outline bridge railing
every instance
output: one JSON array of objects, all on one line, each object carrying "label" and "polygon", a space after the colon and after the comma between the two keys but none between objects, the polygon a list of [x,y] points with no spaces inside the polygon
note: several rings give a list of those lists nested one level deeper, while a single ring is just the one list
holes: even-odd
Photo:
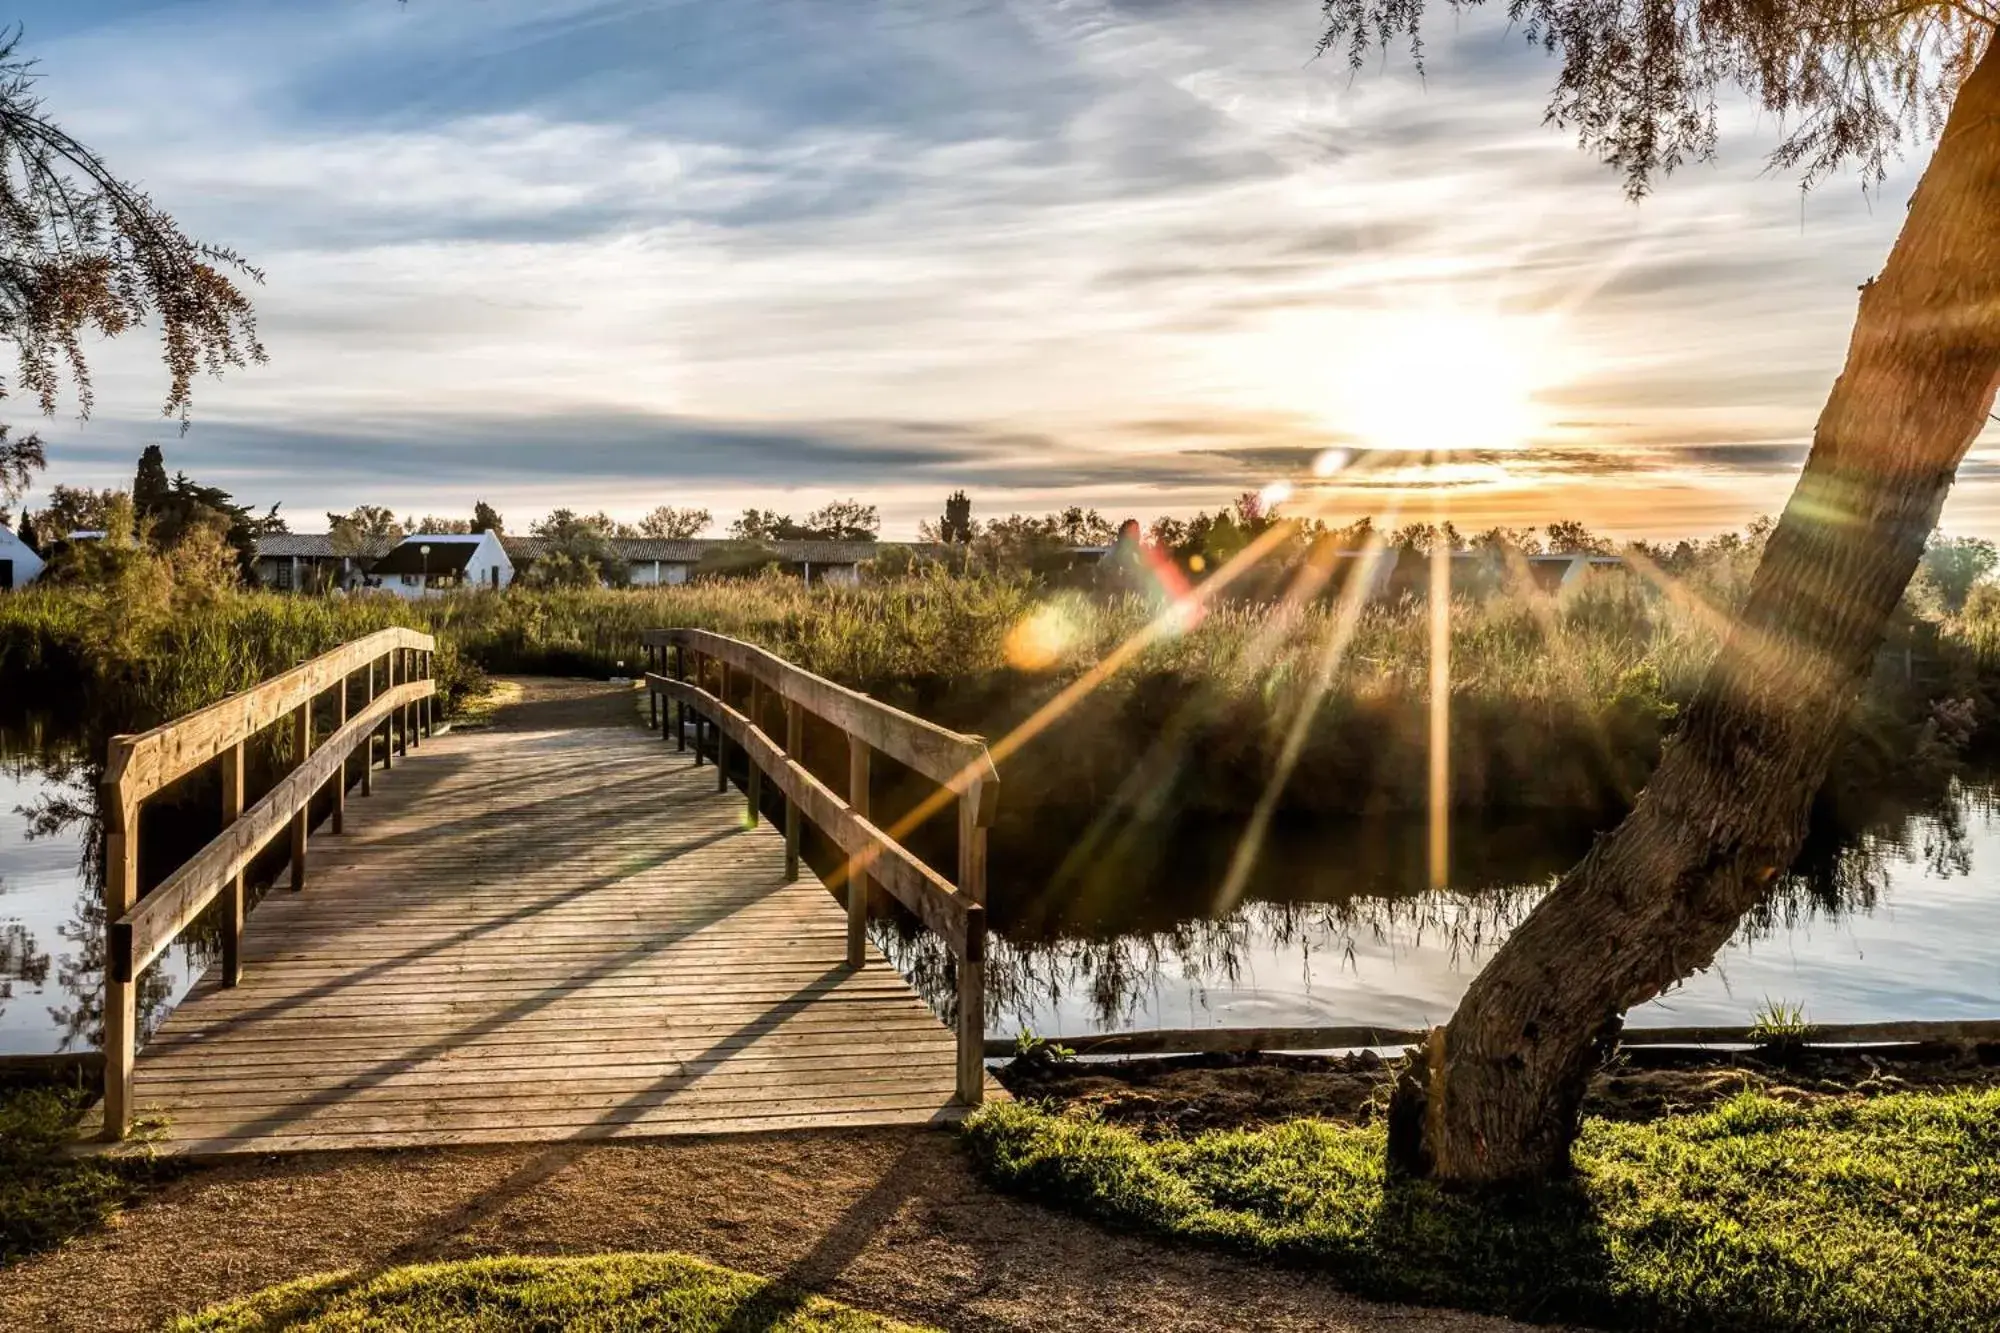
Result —
[{"label": "bridge railing", "polygon": [[[695,763],[702,762],[701,724],[714,730],[718,791],[727,789],[727,747],[733,744],[746,754],[748,818],[756,820],[766,777],[785,798],[786,874],[796,879],[802,819],[810,820],[846,857],[841,877],[848,881],[848,965],[858,969],[865,962],[868,890],[870,882],[898,901],[947,944],[956,965],[957,1092],[960,1101],[976,1106],[983,1097],[986,844],[998,797],[998,773],[981,739],[956,733],[813,674],[753,645],[702,630],[672,628],[646,631],[642,636],[650,667],[647,677],[654,723],[684,749],[690,714],[697,725]],[[878,751],[938,784],[931,797],[887,831],[872,821],[869,796],[871,759]],[[819,780],[803,763],[804,721],[809,713],[843,732],[848,748],[848,782],[844,799]],[[899,842],[900,830],[955,808],[958,830],[958,863],[955,883],[921,860]],[[784,740],[778,742],[763,727],[775,703],[783,708]]]},{"label": "bridge railing", "polygon": [[[111,738],[101,791],[106,830],[105,911],[107,926],[104,1008],[104,1138],[121,1140],[130,1131],[132,1075],[137,1043],[136,979],[213,901],[228,894],[222,917],[222,983],[234,987],[241,977],[241,944],[246,906],[244,872],[255,857],[279,835],[289,829],[291,888],[304,887],[310,801],[331,783],[333,833],[342,832],[349,763],[365,746],[361,775],[363,794],[370,790],[378,736],[384,768],[431,728],[434,682],[431,676],[432,636],[396,627],[347,643],[241,693],[143,733]],[[164,788],[210,763],[219,765],[223,831],[141,898],[139,894],[140,818],[144,803]],[[290,715],[294,767],[254,804],[245,809],[245,743]],[[336,729],[314,746],[314,706],[330,694],[335,704]],[[359,711],[349,711],[357,676],[361,677]]]}]

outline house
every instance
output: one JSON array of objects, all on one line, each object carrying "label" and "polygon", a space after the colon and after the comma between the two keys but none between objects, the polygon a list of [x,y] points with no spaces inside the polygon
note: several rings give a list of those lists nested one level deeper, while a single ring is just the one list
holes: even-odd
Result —
[{"label": "house", "polygon": [[504,589],[512,583],[516,568],[499,536],[490,530],[479,534],[412,534],[373,564],[368,573],[369,583],[400,596],[413,599],[470,588]]},{"label": "house", "polygon": [[[625,564],[625,585],[637,587],[669,586],[687,583],[698,572],[706,555],[743,549],[743,543],[721,539],[609,538],[605,545]],[[859,582],[859,565],[876,558],[889,542],[814,540],[776,540],[764,544],[775,557],[779,567],[809,583],[850,586]],[[543,554],[548,544],[541,538],[507,536],[501,541],[518,568],[525,569]]]},{"label": "house", "polygon": [[350,590],[363,586],[371,566],[393,546],[385,539],[366,544],[359,551],[344,553],[335,551],[330,534],[299,534],[279,533],[259,538],[251,571],[261,587],[282,591],[327,591],[337,588]]},{"label": "house", "polygon": [[18,535],[4,525],[0,525],[0,593],[30,584],[40,575],[45,563]]}]

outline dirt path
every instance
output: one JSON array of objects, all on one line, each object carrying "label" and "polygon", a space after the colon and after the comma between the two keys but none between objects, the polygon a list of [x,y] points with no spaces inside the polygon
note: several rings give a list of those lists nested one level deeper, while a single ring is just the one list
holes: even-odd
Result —
[{"label": "dirt path", "polygon": [[1521,1328],[1507,1321],[1370,1304],[1306,1276],[1113,1234],[985,1189],[949,1132],[907,1130],[783,1137],[740,1137],[644,1144],[334,1153],[267,1158],[197,1169],[129,1211],[109,1230],[0,1273],[0,1328],[86,1331],[151,1329],[170,1316],[311,1272],[508,1252],[542,1254],[671,1249],[770,1276],[887,1314],[952,1329],[1101,1330],[1312,1329],[1380,1333],[1500,1333]]}]

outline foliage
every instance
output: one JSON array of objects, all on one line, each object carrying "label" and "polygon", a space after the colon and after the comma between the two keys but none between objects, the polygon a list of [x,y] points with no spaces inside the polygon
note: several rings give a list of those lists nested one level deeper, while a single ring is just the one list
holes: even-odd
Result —
[{"label": "foliage", "polygon": [[582,588],[625,583],[625,565],[610,544],[613,537],[630,535],[629,530],[605,513],[583,516],[567,509],[557,509],[531,526],[531,534],[543,540],[545,547],[521,578],[528,587],[551,588]]},{"label": "foliage", "polygon": [[482,500],[475,503],[469,530],[476,532],[493,531],[496,535],[504,532],[504,520],[498,511],[486,501]]},{"label": "foliage", "polygon": [[0,422],[0,522],[11,522],[11,505],[26,493],[34,475],[46,467],[45,447],[38,435],[32,434],[17,439],[11,438],[11,428]]},{"label": "foliage", "polygon": [[739,541],[768,542],[784,540],[837,540],[858,541],[873,540],[880,531],[879,508],[851,500],[831,502],[810,514],[801,523],[777,512],[748,508],[731,524],[730,535]]},{"label": "foliage", "polygon": [[378,554],[400,541],[407,531],[389,507],[362,505],[345,514],[327,513],[330,544],[336,555],[351,556]]},{"label": "foliage", "polygon": [[1385,1178],[1382,1130],[1303,1120],[1256,1131],[1145,1139],[1125,1129],[1011,1102],[988,1105],[967,1123],[966,1136],[983,1171],[996,1184],[1104,1222],[1322,1270],[1368,1296],[1618,1327],[1818,1332],[1991,1330],[2000,1320],[2000,1202],[1995,1163],[2000,1143],[2000,1090],[1892,1095],[1800,1105],[1746,1092],[1710,1112],[1635,1124],[1588,1120],[1574,1152],[1575,1179],[1524,1192],[1480,1194]]},{"label": "foliage", "polygon": [[232,276],[259,277],[235,252],[191,240],[148,196],[114,175],[102,158],[48,120],[34,91],[34,65],[18,53],[19,29],[0,44],[0,276],[0,334],[17,346],[20,386],[34,396],[45,414],[53,414],[65,369],[86,415],[92,405],[92,382],[84,347],[91,334],[109,337],[158,321],[170,380],[163,410],[186,421],[194,375],[263,360],[250,304]]},{"label": "foliage", "polygon": [[827,1299],[785,1289],[766,1280],[675,1254],[621,1254],[591,1257],[489,1258],[402,1267],[370,1274],[338,1273],[283,1284],[169,1325],[170,1333],[350,1333],[394,1329],[402,1333],[470,1333],[474,1330],[589,1329],[597,1333],[665,1329],[691,1333],[920,1333],[916,1328],[855,1310]]},{"label": "foliage", "polygon": [[439,516],[427,514],[419,517],[406,520],[404,526],[408,535],[469,535],[476,531],[470,519]]},{"label": "foliage", "polygon": [[1806,1019],[1803,1005],[1767,999],[1754,1015],[1749,1035],[1752,1044],[1770,1053],[1784,1055],[1795,1053],[1807,1043],[1815,1030]]},{"label": "foliage", "polygon": [[[1638,3],[1592,4],[1582,0],[1512,0],[1507,15],[1529,42],[1562,58],[1546,120],[1577,131],[1581,145],[1624,174],[1628,194],[1641,197],[1657,179],[1690,161],[1710,161],[1718,148],[1720,89],[1727,83],[1741,88],[1784,128],[1771,165],[1800,171],[1809,185],[1852,161],[1877,181],[1906,136],[1937,132],[1958,88],[1985,46],[2000,15],[1987,3],[1801,0],[1743,6]],[[1356,71],[1374,51],[1403,39],[1421,69],[1423,0],[1321,0],[1328,24],[1319,49],[1343,52]]]},{"label": "foliage", "polygon": [[33,514],[35,530],[44,544],[62,541],[73,531],[102,531],[107,527],[111,509],[125,493],[109,488],[97,491],[60,484],[52,488],[43,507]]},{"label": "foliage", "polygon": [[1991,574],[2000,560],[2000,548],[1987,539],[1963,536],[1953,537],[1936,531],[1931,536],[1919,566],[1919,577],[1928,588],[1934,590],[1943,611],[1955,614],[1962,610],[1973,588]]},{"label": "foliage", "polygon": [[695,538],[712,523],[712,517],[708,509],[695,507],[679,508],[668,506],[658,506],[643,517],[637,526],[641,536],[657,539],[682,540]]},{"label": "foliage", "polygon": [[939,521],[936,532],[936,540],[945,544],[962,546],[970,544],[976,532],[975,524],[971,514],[971,501],[966,492],[961,489],[953,492],[947,499],[943,515]]},{"label": "foliage", "polygon": [[149,444],[142,453],[137,465],[131,493],[136,512],[142,518],[149,518],[164,511],[169,501],[170,483],[166,469],[163,450],[158,444]]},{"label": "foliage", "polygon": [[75,1126],[88,1099],[79,1088],[47,1083],[0,1088],[0,1267],[98,1227],[160,1170],[148,1161],[79,1156],[70,1152]]}]

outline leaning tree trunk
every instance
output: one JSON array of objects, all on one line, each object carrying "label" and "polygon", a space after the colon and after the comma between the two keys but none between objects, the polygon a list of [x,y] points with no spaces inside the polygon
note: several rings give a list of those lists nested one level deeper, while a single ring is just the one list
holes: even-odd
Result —
[{"label": "leaning tree trunk", "polygon": [[1563,878],[1477,976],[1448,1026],[1434,1031],[1397,1086],[1389,1118],[1391,1168],[1459,1183],[1500,1182],[1565,1172],[1587,1081],[1625,1011],[1707,964],[1794,859],[1848,710],[1933,528],[1959,461],[1987,422],[2000,381],[2000,40],[1995,41],[1962,87],[1881,277],[1864,286],[1846,364],[1817,423],[1810,457],[1757,571],[1746,606],[1650,783],[1624,821]]}]

